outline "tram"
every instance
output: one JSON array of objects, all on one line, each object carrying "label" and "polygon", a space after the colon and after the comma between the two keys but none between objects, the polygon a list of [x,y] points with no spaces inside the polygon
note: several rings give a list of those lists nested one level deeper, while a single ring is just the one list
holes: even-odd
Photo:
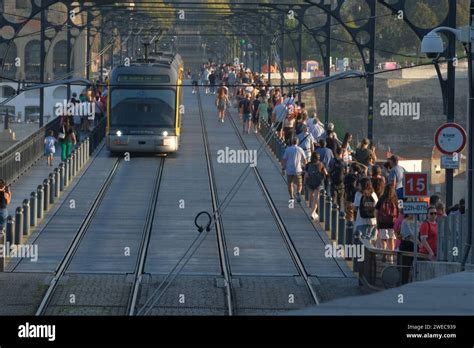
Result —
[{"label": "tram", "polygon": [[108,98],[106,140],[106,145],[109,151],[113,153],[133,152],[142,153],[170,153],[178,151],[180,142],[180,134],[182,118],[181,109],[183,95],[182,90],[182,82],[184,69],[181,56],[177,54],[164,53],[140,62],[135,62],[127,66],[119,66],[111,71],[108,86]]}]

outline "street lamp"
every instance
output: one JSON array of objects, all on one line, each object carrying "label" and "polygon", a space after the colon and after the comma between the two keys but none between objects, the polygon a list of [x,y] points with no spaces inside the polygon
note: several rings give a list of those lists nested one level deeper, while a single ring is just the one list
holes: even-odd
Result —
[{"label": "street lamp", "polygon": [[473,72],[474,56],[473,44],[474,40],[474,29],[473,25],[474,19],[474,2],[471,0],[470,17],[470,26],[463,27],[458,29],[449,27],[440,27],[436,28],[430,32],[423,38],[421,48],[422,53],[426,53],[429,58],[436,58],[443,50],[443,43],[441,38],[438,33],[443,31],[453,33],[457,40],[463,43],[466,49],[468,60],[469,99],[468,139],[468,149],[469,153],[468,168],[468,221],[467,225],[468,229],[468,237],[466,247],[461,265],[463,271],[471,246],[472,242],[474,214],[473,196],[474,186],[473,176],[474,154],[474,94],[474,76]]}]

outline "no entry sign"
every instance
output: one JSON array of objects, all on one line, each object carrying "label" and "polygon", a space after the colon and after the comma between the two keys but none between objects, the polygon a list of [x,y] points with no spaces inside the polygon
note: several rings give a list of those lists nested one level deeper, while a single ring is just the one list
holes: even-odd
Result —
[{"label": "no entry sign", "polygon": [[447,123],[438,128],[435,134],[435,144],[438,150],[442,153],[446,155],[452,155],[455,153],[459,153],[463,150],[466,145],[467,141],[467,137],[466,132],[459,124],[455,123]]}]

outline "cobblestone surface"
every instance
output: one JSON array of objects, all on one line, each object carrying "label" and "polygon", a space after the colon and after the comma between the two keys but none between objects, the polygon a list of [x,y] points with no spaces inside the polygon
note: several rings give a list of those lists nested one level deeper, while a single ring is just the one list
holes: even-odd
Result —
[{"label": "cobblestone surface", "polygon": [[[61,282],[58,286],[56,291],[46,312],[47,315],[125,315],[127,303],[131,289],[132,282],[127,282],[126,275],[94,274],[69,274]],[[71,303],[72,297],[76,303]]]},{"label": "cobblestone surface", "polygon": [[47,288],[51,277],[45,274],[37,273],[0,273],[0,315],[4,316],[9,315],[34,315],[43,295]]}]

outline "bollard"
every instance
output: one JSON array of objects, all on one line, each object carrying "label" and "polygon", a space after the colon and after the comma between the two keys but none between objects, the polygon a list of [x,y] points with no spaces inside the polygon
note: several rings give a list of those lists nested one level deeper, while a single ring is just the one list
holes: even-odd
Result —
[{"label": "bollard", "polygon": [[43,202],[44,190],[42,185],[39,185],[37,189],[37,219],[40,220],[43,218]]},{"label": "bollard", "polygon": [[72,177],[72,170],[71,161],[71,157],[68,157],[66,161],[66,165],[67,179],[67,184],[68,186],[71,181]]},{"label": "bollard", "polygon": [[75,165],[76,163],[75,171],[76,175],[77,175],[80,169],[80,152],[79,148],[76,148],[75,155],[76,160]]},{"label": "bollard", "polygon": [[325,221],[325,202],[324,204],[325,196],[325,191],[324,189],[320,191],[318,207],[319,220],[321,223]]},{"label": "bollard", "polygon": [[50,173],[48,179],[50,192],[49,193],[49,204],[52,205],[54,204],[55,200],[55,185],[54,174],[52,173]]},{"label": "bollard", "polygon": [[75,175],[75,153],[73,152],[70,157],[70,176],[69,181],[71,182]]},{"label": "bollard", "polygon": [[10,245],[14,243],[15,224],[15,219],[13,216],[9,216],[7,219],[6,238],[6,243],[10,244]]},{"label": "bollard", "polygon": [[64,190],[64,163],[61,163],[58,168],[59,176],[59,186],[60,192],[63,192]]},{"label": "bollard", "polygon": [[338,232],[337,236],[338,240],[338,244],[341,245],[345,245],[345,230],[346,226],[345,215],[344,211],[339,213]]},{"label": "bollard", "polygon": [[4,272],[5,270],[5,253],[6,255],[5,248],[5,240],[6,236],[5,234],[5,230],[1,229],[3,230],[0,230],[0,245],[2,248],[3,252],[1,253],[0,254],[0,272]]},{"label": "bollard", "polygon": [[90,143],[89,138],[86,138],[86,153],[85,151],[86,155],[86,161],[88,161],[90,156]]},{"label": "bollard", "polygon": [[43,209],[46,213],[49,209],[49,195],[50,191],[49,186],[49,180],[47,179],[46,178],[43,182]]},{"label": "bollard", "polygon": [[66,188],[69,184],[69,177],[70,173],[69,168],[69,162],[68,164],[69,159],[68,158],[64,164],[63,171],[65,172],[63,173],[64,179],[64,188]]},{"label": "bollard", "polygon": [[55,186],[54,190],[55,194],[54,196],[55,198],[59,198],[60,194],[60,172],[59,168],[55,168],[57,169],[54,169],[54,178]]},{"label": "bollard", "polygon": [[[354,222],[352,221],[348,221],[346,222],[345,235],[345,244],[347,245],[351,245],[353,242],[353,238]],[[350,260],[350,258],[346,257],[346,260]]]},{"label": "bollard", "polygon": [[83,158],[82,149],[82,143],[80,143],[80,144],[77,148],[76,153],[77,151],[78,161],[78,169],[80,170],[82,167],[82,156]]},{"label": "bollard", "polygon": [[22,241],[23,227],[23,210],[20,206],[16,209],[15,218],[15,225],[14,240],[14,244],[16,245],[20,245]]},{"label": "bollard", "polygon": [[331,214],[332,198],[328,195],[326,195],[325,200],[325,230],[328,231],[330,230],[331,226]]},{"label": "bollard", "polygon": [[337,204],[337,203],[334,202],[332,205],[331,218],[331,238],[332,240],[336,240],[337,239],[338,227],[338,222],[339,208]]},{"label": "bollard", "polygon": [[[360,239],[361,237],[360,233],[357,231],[356,230],[353,234],[353,244],[355,248],[355,250],[359,250],[356,248],[360,248],[358,246],[362,244]],[[359,272],[360,266],[360,261],[359,263],[358,258],[355,254],[353,258],[352,257],[353,267],[353,271],[355,272]]]},{"label": "bollard", "polygon": [[26,198],[23,202],[23,234],[24,236],[28,236],[30,232],[30,201],[27,199]]},{"label": "bollard", "polygon": [[38,196],[37,192],[32,192],[30,196],[30,225],[31,227],[35,227],[37,225],[37,221],[38,217],[37,214],[38,204]]}]

